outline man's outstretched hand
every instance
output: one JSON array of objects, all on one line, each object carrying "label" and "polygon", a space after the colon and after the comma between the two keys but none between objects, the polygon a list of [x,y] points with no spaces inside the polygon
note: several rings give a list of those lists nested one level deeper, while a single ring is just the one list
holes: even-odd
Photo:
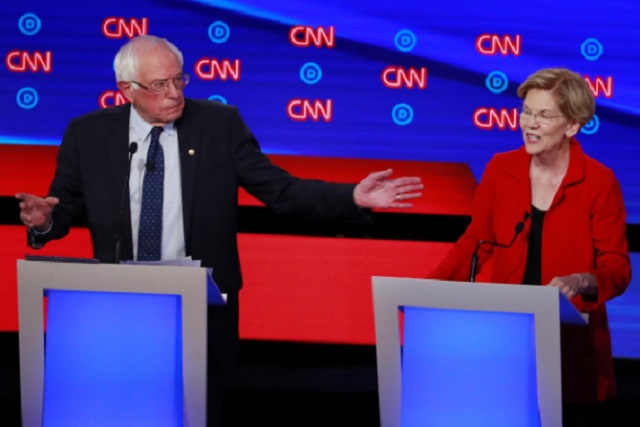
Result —
[{"label": "man's outstretched hand", "polygon": [[388,179],[392,174],[392,169],[388,169],[384,171],[374,172],[370,174],[357,185],[354,190],[354,201],[359,206],[369,208],[389,208],[404,209],[411,208],[413,204],[406,201],[421,197],[422,195],[421,191],[424,187],[419,177],[404,177]]}]

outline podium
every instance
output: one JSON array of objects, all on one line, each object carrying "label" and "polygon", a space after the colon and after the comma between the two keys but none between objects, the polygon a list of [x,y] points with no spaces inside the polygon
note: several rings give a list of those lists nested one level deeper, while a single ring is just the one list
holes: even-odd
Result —
[{"label": "podium", "polygon": [[381,427],[390,427],[427,425],[435,427],[511,425],[553,427],[562,426],[562,406],[560,336],[560,324],[587,325],[587,320],[557,288],[544,286],[522,286],[383,277],[374,277],[372,281],[375,317],[377,364]]},{"label": "podium", "polygon": [[[49,427],[75,425],[108,426],[136,426],[145,425],[180,427],[204,427],[206,422],[207,312],[208,299],[223,303],[222,297],[203,268],[163,266],[73,263],[18,260],[19,337],[22,420],[24,427]],[[45,295],[48,315],[45,320],[43,303]]]}]

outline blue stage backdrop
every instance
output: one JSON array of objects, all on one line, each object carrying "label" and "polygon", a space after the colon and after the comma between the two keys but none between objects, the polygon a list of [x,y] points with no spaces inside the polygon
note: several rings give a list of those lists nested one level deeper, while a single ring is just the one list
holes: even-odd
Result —
[{"label": "blue stage backdrop", "polygon": [[640,223],[640,180],[636,171],[640,150],[640,88],[637,73],[640,57],[640,3],[634,0],[577,3],[569,0],[539,0],[534,3],[496,1],[436,1],[368,2],[359,0],[285,1],[123,1],[94,2],[33,0],[7,3],[0,18],[0,43],[6,64],[0,70],[1,143],[58,144],[69,118],[124,101],[117,91],[112,70],[113,55],[130,36],[152,34],[170,38],[185,53],[185,69],[193,78],[186,95],[198,98],[212,98],[238,106],[266,152],[323,156],[467,162],[479,178],[492,153],[513,149],[522,144],[518,125],[516,88],[529,74],[542,67],[568,67],[582,74],[597,96],[597,117],[578,135],[587,152],[613,169],[622,183],[631,223]]},{"label": "blue stage backdrop", "polygon": [[[149,33],[170,39],[185,53],[185,71],[192,76],[186,95],[237,105],[266,153],[335,157],[467,162],[478,180],[492,154],[521,146],[516,88],[530,73],[544,67],[567,67],[583,75],[597,98],[597,116],[577,135],[587,153],[612,168],[622,184],[630,224],[640,224],[640,181],[637,170],[640,157],[640,88],[637,71],[640,60],[640,2],[636,0],[612,0],[606,1],[540,0],[533,2],[408,0],[404,1],[322,0],[289,1],[113,0],[102,2],[31,0],[5,3],[0,19],[0,44],[5,66],[0,68],[0,144],[58,145],[68,121],[75,116],[125,102],[116,85],[111,63],[116,52],[130,37]],[[620,346],[625,339],[616,328],[637,333],[633,317],[638,305],[629,304],[630,309],[613,319],[616,354],[626,357],[640,354],[637,350]],[[633,293],[626,300],[638,299]]]}]

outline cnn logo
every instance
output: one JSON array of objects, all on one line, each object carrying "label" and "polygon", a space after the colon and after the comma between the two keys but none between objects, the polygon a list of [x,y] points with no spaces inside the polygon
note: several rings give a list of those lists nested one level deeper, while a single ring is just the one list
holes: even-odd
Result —
[{"label": "cnn logo", "polygon": [[485,130],[491,130],[497,127],[501,130],[506,130],[507,128],[513,131],[518,130],[519,118],[519,113],[517,109],[507,110],[509,109],[499,109],[482,107],[475,110],[473,116],[474,125],[479,128]]},{"label": "cnn logo", "polygon": [[505,35],[501,37],[495,34],[481,34],[476,40],[476,50],[481,54],[491,56],[496,55],[499,53],[504,56],[511,54],[515,56],[520,56],[522,48],[521,43],[522,43],[522,39],[520,35],[511,36]]},{"label": "cnn logo", "polygon": [[139,19],[133,18],[127,20],[121,17],[107,17],[102,24],[102,32],[105,37],[112,39],[120,39],[124,37],[131,38],[142,35],[148,35],[148,19],[146,18]]},{"label": "cnn logo", "polygon": [[32,53],[25,51],[14,50],[9,52],[5,58],[5,63],[8,69],[12,72],[25,72],[28,70],[35,72],[42,71],[49,74],[52,70],[52,52],[48,51],[43,53],[38,51]]},{"label": "cnn logo", "polygon": [[331,122],[333,115],[333,101],[330,99],[325,101],[324,103],[320,100],[311,101],[307,99],[292,99],[287,106],[287,113],[290,118],[295,121],[306,121],[311,120],[317,123],[321,118],[326,122]]},{"label": "cnn logo", "polygon": [[309,26],[295,26],[290,29],[289,38],[291,44],[298,47],[305,47],[314,46],[319,48],[325,46],[332,49],[335,45],[335,27],[331,26],[327,29],[321,26],[316,28]]},{"label": "cnn logo", "polygon": [[115,106],[122,105],[128,103],[128,101],[125,97],[120,91],[109,90],[102,93],[99,98],[98,101],[100,108],[107,108]]},{"label": "cnn logo", "polygon": [[397,89],[405,87],[405,88],[412,89],[416,87],[420,89],[425,89],[427,85],[427,68],[423,67],[418,70],[413,67],[411,67],[407,70],[402,67],[396,66],[387,66],[381,74],[381,79],[386,88],[390,88]]},{"label": "cnn logo", "polygon": [[238,58],[232,62],[226,59],[220,61],[213,58],[202,58],[195,63],[194,70],[195,74],[201,79],[206,80],[212,80],[219,79],[225,81],[229,79],[236,81],[240,80],[241,74],[241,62]]}]

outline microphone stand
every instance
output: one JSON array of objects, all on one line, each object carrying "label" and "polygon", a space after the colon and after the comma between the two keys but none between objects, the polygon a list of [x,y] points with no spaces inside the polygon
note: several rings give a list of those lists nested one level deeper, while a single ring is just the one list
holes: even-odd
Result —
[{"label": "microphone stand", "polygon": [[475,282],[479,249],[484,245],[489,245],[495,247],[501,247],[507,249],[511,248],[515,241],[517,237],[524,229],[525,222],[532,216],[529,212],[525,212],[523,220],[518,222],[515,227],[514,234],[512,239],[508,245],[503,244],[498,242],[485,240],[480,240],[477,244],[472,255],[469,282]]},{"label": "microphone stand", "polygon": [[125,201],[129,181],[131,172],[131,167],[132,159],[133,155],[137,152],[138,146],[137,142],[131,142],[129,146],[129,156],[127,173],[123,188],[118,220],[117,231],[115,238],[115,264],[119,263],[120,259],[121,245],[122,219]]}]

